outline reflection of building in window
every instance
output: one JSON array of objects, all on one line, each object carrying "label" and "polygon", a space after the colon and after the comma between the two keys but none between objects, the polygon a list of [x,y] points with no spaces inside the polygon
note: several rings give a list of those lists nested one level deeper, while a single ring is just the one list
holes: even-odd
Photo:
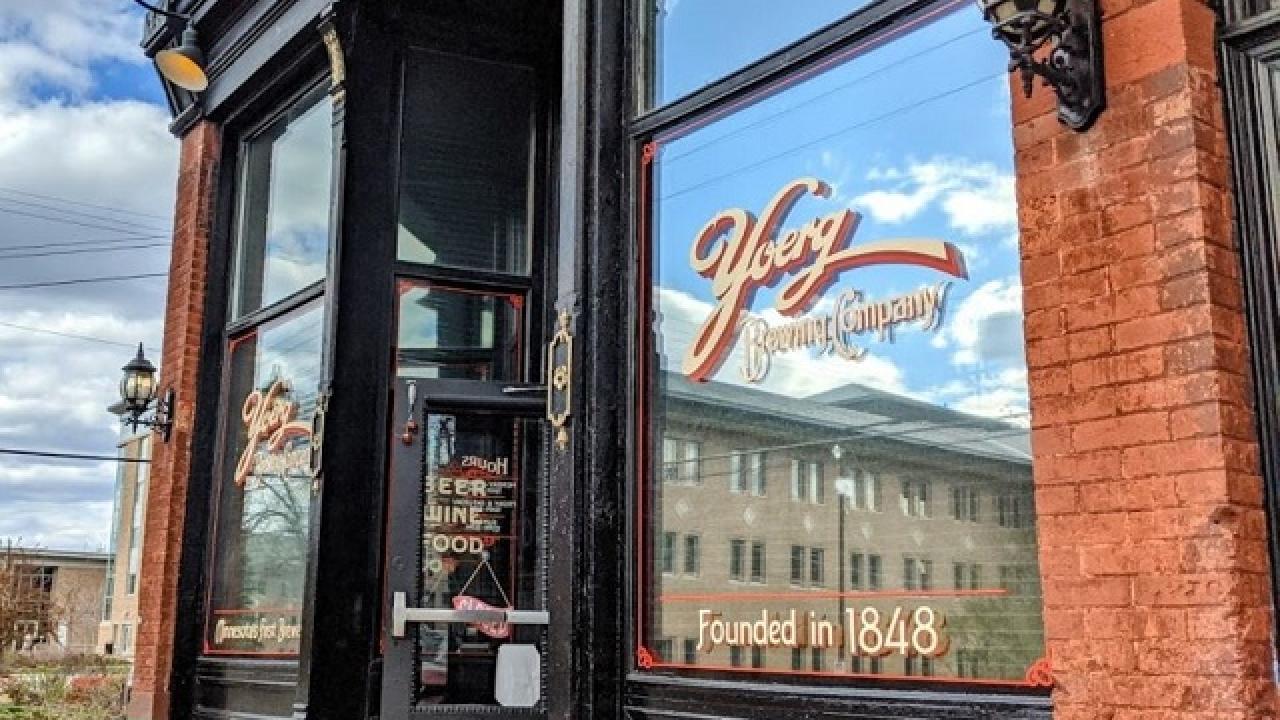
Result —
[{"label": "reflection of building in window", "polygon": [[700,536],[695,534],[685,535],[683,572],[687,575],[698,575],[700,567]]},{"label": "reflection of building in window", "polygon": [[743,648],[740,646],[732,646],[730,649],[730,666],[735,667],[743,667]]},{"label": "reflection of building in window", "polygon": [[760,541],[754,541],[751,547],[751,573],[750,578],[752,583],[766,583],[766,552],[765,543]]},{"label": "reflection of building in window", "polygon": [[697,638],[688,637],[683,640],[684,662],[687,664],[697,664]]},{"label": "reflection of building in window", "polygon": [[980,493],[977,487],[970,486],[951,486],[952,514],[953,519],[970,522],[978,522],[980,514]]},{"label": "reflection of building in window", "polygon": [[[927,404],[854,384],[804,399],[719,382],[693,383],[669,373],[663,386],[659,435],[680,439],[674,457],[682,462],[685,443],[697,443],[701,484],[655,483],[654,569],[652,595],[657,600],[648,629],[652,637],[698,637],[698,608],[708,608],[729,620],[757,619],[761,611],[842,619],[844,609],[875,608],[887,622],[895,607],[909,611],[925,603],[943,615],[951,650],[932,660],[931,673],[957,677],[957,649],[997,644],[979,677],[1021,680],[1029,664],[1043,654],[1027,428]],[[846,651],[827,648],[824,670],[904,675],[906,658],[899,653],[857,660]],[[695,534],[717,559],[693,575],[681,572],[684,537]],[[813,665],[810,645],[793,658],[789,647],[763,656],[764,669],[808,671]],[[1020,498],[1026,529],[998,527],[996,497]],[[813,593],[744,585],[767,582],[766,547],[781,552],[786,568],[776,582]],[[1000,566],[1009,566],[1004,577],[1022,593],[1005,597],[972,592],[996,589]],[[700,661],[708,667],[730,667],[730,648],[720,645]],[[905,488],[904,512],[877,512]],[[825,562],[829,551],[836,563],[828,574]],[[815,491],[839,501],[819,503]],[[927,669],[918,660],[912,671],[918,675]],[[770,483],[785,492],[764,493]],[[1025,582],[1019,585],[1018,568],[1024,568]],[[934,495],[944,504],[931,508]]]},{"label": "reflection of building in window", "polygon": [[802,650],[798,648],[793,648],[791,651],[791,669],[794,671],[800,671],[804,669],[804,655]]},{"label": "reflection of building in window", "polygon": [[758,646],[753,646],[751,650],[751,668],[763,668],[765,665],[765,648]]},{"label": "reflection of building in window", "polygon": [[729,572],[729,577],[731,580],[740,581],[744,580],[745,572],[746,540],[735,538],[730,541]]},{"label": "reflection of building in window", "polygon": [[999,527],[1010,528],[1028,528],[1033,519],[1029,508],[1028,498],[1007,494],[1002,494],[996,498],[998,521]]},{"label": "reflection of building in window", "polygon": [[814,671],[823,671],[825,664],[825,649],[816,647],[811,649],[811,669]]},{"label": "reflection of building in window", "polygon": [[967,563],[957,562],[953,564],[953,588],[957,590],[977,590],[981,588],[981,569],[979,563]]},{"label": "reflection of building in window", "polygon": [[823,463],[808,460],[792,459],[791,464],[791,499],[797,501],[805,501],[815,504],[821,504],[825,502],[825,493],[823,471]]},{"label": "reflection of building in window", "polygon": [[904,660],[904,675],[928,677],[934,675],[934,662],[932,658],[924,656],[920,656],[908,655]]},{"label": "reflection of building in window", "polygon": [[673,574],[675,571],[675,555],[676,549],[677,533],[673,532],[664,532],[662,536],[662,541],[660,551],[660,565],[661,571],[665,574]]},{"label": "reflection of building in window", "polygon": [[811,548],[809,555],[809,580],[811,586],[820,587],[825,584],[825,550],[822,548]]},{"label": "reflection of building in window", "polygon": [[920,590],[927,591],[932,589],[932,561],[928,559],[906,556],[903,561],[903,587],[907,590]]},{"label": "reflection of building in window", "polygon": [[929,517],[929,485],[928,481],[912,480],[902,480],[901,487],[900,505],[903,515],[911,517]]},{"label": "reflection of building in window", "polygon": [[658,657],[661,661],[670,662],[675,660],[674,655],[674,638],[669,636],[660,638],[656,646]]},{"label": "reflection of building in window", "polygon": [[701,483],[701,445],[698,441],[670,438],[663,438],[663,477],[666,482],[694,485]]},{"label": "reflection of building in window", "polygon": [[751,494],[761,497],[765,496],[767,488],[765,470],[765,453],[761,452],[753,452],[748,455],[749,486]]},{"label": "reflection of building in window", "polygon": [[793,545],[790,551],[790,584],[798,586],[803,585],[805,580],[804,568],[805,558],[805,547]]},{"label": "reflection of building in window", "polygon": [[880,480],[878,476],[864,469],[859,469],[854,472],[853,479],[853,507],[859,510],[879,511],[882,509]]}]

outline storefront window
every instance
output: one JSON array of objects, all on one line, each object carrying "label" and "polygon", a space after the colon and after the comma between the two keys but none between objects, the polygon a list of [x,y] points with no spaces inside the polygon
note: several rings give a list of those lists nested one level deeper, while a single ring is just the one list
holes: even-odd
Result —
[{"label": "storefront window", "polygon": [[243,141],[236,202],[240,222],[234,239],[237,262],[231,281],[233,310],[224,359],[211,566],[204,653],[290,657],[299,651],[313,484],[311,468],[312,422],[324,380],[325,296],[330,233],[332,114],[325,85],[319,85]]},{"label": "storefront window", "polygon": [[524,294],[497,294],[447,288],[425,281],[405,279],[400,282],[397,360],[400,377],[427,378],[461,378],[477,380],[516,380],[519,374],[519,341]]},{"label": "storefront window", "polygon": [[326,271],[330,202],[330,168],[332,161],[332,114],[328,95],[321,94],[305,100],[270,124],[266,129],[243,146],[241,180],[243,192],[239,210],[239,221],[234,315],[241,316],[270,305],[325,277]]},{"label": "storefront window", "polygon": [[647,50],[652,57],[645,65],[651,71],[646,81],[645,107],[665,105],[788,45],[868,4],[870,0],[824,0],[820,2],[780,3],[775,0],[639,0],[648,29]]},{"label": "storefront window", "polygon": [[[1036,538],[1007,62],[976,10],[938,10],[863,46],[717,120],[694,117],[653,138],[644,156],[640,196],[648,208],[641,238],[649,252],[651,323],[641,357],[654,359],[648,373],[649,438],[639,572],[639,666],[660,673],[743,673],[745,652],[760,663],[750,678],[780,682],[855,683],[895,677],[1035,687],[1044,647]],[[680,2],[669,23],[699,8]]]},{"label": "storefront window", "polygon": [[289,654],[298,652],[306,564],[312,480],[310,472],[311,425],[321,373],[324,308],[315,303],[298,312],[264,325],[231,343],[228,374],[230,409],[226,421],[222,480],[218,504],[216,554],[207,650],[214,653]]},{"label": "storefront window", "polygon": [[[525,67],[414,49],[406,60],[402,140],[398,236],[398,257],[402,261],[473,270],[528,274],[530,258],[529,243],[535,115],[534,71]],[[473,82],[456,82],[459,77],[471,78]]]}]

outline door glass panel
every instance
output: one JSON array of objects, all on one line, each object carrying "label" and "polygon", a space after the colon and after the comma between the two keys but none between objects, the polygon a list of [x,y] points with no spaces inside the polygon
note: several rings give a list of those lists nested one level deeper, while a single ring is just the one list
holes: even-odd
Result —
[{"label": "door glass panel", "polygon": [[535,128],[533,71],[529,68],[421,50],[411,50],[406,61],[398,230],[398,258],[403,261],[476,270],[525,274],[529,272],[529,228],[533,132]]},{"label": "door glass panel", "polygon": [[[537,610],[543,607],[539,540],[543,502],[534,473],[522,473],[523,468],[533,466],[525,449],[538,430],[533,421],[492,414],[431,414],[425,416],[423,445],[419,607],[470,610],[501,609]],[[542,651],[543,626],[499,623],[423,623],[416,625],[417,655],[413,702],[420,707],[442,704],[494,704],[496,660],[500,646],[509,643],[533,645]]]},{"label": "door glass panel", "polygon": [[520,294],[484,293],[446,288],[424,282],[405,280],[400,283],[397,365],[400,377],[423,378],[450,378],[484,380],[515,380],[518,374],[519,343],[524,295]]}]

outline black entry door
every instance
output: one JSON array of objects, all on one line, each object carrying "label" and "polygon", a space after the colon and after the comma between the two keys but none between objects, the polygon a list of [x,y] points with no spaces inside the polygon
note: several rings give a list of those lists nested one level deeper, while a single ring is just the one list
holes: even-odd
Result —
[{"label": "black entry door", "polygon": [[486,716],[542,717],[542,675],[549,615],[545,603],[545,561],[548,524],[546,488],[541,470],[545,449],[545,390],[527,385],[478,380],[399,378],[395,386],[387,541],[388,568],[383,611],[384,664],[381,717],[391,719],[445,715],[452,717]]}]

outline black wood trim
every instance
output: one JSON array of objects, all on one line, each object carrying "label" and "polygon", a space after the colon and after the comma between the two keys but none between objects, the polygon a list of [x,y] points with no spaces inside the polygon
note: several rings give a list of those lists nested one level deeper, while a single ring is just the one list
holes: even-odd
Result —
[{"label": "black wood trim", "polygon": [[[275,302],[228,323],[226,333],[229,338],[237,336],[246,331],[281,317],[286,316],[325,294],[327,278],[316,281],[281,300]],[[234,278],[228,278],[228,284],[234,284]]]},{"label": "black wood trim", "polygon": [[702,116],[756,95],[769,92],[792,76],[874,33],[887,28],[935,6],[946,4],[951,0],[878,0],[854,12],[845,18],[813,33],[727,76],[685,96],[635,118],[631,125],[631,133],[636,136],[656,134],[687,121],[694,116]]},{"label": "black wood trim", "polygon": [[1271,11],[1221,30],[1220,58],[1225,109],[1231,157],[1237,247],[1240,254],[1255,401],[1255,421],[1258,434],[1272,566],[1271,581],[1274,608],[1280,613],[1280,290],[1276,287],[1280,281],[1280,163],[1280,97],[1275,96],[1272,65],[1280,60],[1280,11]]}]

